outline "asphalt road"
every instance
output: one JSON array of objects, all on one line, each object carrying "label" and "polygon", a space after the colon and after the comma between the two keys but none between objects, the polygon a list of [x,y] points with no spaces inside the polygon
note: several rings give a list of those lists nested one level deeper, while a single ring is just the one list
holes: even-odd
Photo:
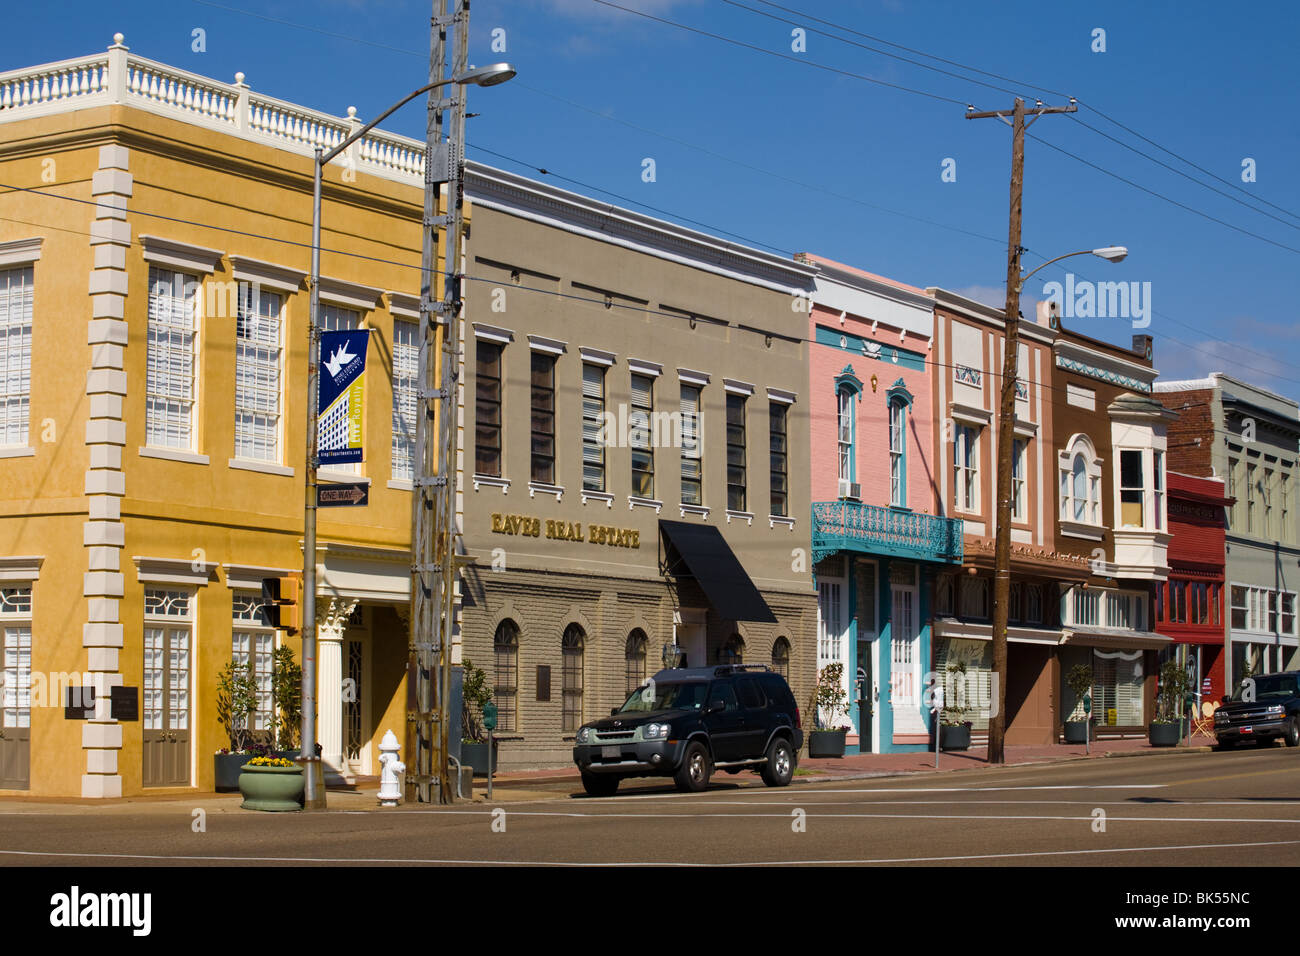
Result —
[{"label": "asphalt road", "polygon": [[204,832],[195,832],[195,800],[85,808],[48,808],[11,801],[0,804],[0,866],[306,865],[387,864],[459,865],[696,864],[763,866],[798,864],[1072,866],[1294,866],[1300,863],[1300,750],[1272,748],[1222,753],[1144,756],[829,783],[799,783],[784,789],[766,789],[752,775],[723,776],[704,794],[684,795],[650,782],[628,785],[614,798],[594,799],[562,789],[498,803],[460,803],[448,808],[412,806],[383,810],[355,798],[348,808],[313,814],[273,814],[239,811],[236,797],[205,803]]}]

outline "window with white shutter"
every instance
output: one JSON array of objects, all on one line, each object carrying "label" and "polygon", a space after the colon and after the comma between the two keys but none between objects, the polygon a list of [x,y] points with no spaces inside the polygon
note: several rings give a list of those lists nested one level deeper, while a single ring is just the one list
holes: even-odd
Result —
[{"label": "window with white shutter", "polygon": [[393,337],[391,470],[393,479],[414,480],[414,455],[416,431],[418,362],[419,346],[417,339],[418,323],[394,319]]},{"label": "window with white shutter", "polygon": [[151,447],[194,450],[194,430],[193,425],[198,314],[197,301],[198,280],[182,273],[150,267],[146,352],[146,444]]},{"label": "window with white shutter", "polygon": [[603,492],[605,488],[605,440],[604,432],[605,388],[605,366],[589,363],[583,363],[582,400],[583,490]]},{"label": "window with white shutter", "polygon": [[283,338],[281,316],[284,297],[249,284],[240,284],[240,307],[236,318],[235,454],[237,458],[278,463],[280,459],[280,442]]}]

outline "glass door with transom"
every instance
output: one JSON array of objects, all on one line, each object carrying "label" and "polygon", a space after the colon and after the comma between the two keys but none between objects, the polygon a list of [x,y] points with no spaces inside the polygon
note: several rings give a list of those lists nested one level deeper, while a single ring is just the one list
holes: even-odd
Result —
[{"label": "glass door with transom", "polygon": [[916,584],[916,569],[914,565],[896,563],[891,566],[890,691],[894,733],[923,734],[929,732],[920,714],[921,664],[920,657],[918,591]]},{"label": "glass door with transom", "polygon": [[193,594],[181,591],[145,590],[143,691],[143,755],[142,782],[145,787],[168,787],[189,786],[191,782],[190,739],[190,682],[193,621]]},{"label": "glass door with transom", "polygon": [[[4,679],[0,691],[0,789],[28,789],[30,784],[31,664],[32,637],[30,619],[21,621],[5,620],[0,627],[0,676]],[[6,618],[31,616],[31,587],[4,588],[0,595],[0,616]]]}]

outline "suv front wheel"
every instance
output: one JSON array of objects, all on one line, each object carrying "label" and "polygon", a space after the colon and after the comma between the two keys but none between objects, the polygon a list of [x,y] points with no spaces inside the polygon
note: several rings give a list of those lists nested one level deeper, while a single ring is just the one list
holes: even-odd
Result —
[{"label": "suv front wheel", "polygon": [[761,770],[761,776],[765,784],[770,787],[779,787],[789,785],[792,779],[794,770],[793,753],[790,742],[784,738],[778,737],[772,740],[768,747],[766,754],[766,761]]},{"label": "suv front wheel", "polygon": [[619,777],[613,775],[593,774],[583,772],[581,776],[583,786],[588,795],[595,797],[607,797],[615,794],[619,785]]},{"label": "suv front wheel", "polygon": [[678,789],[687,792],[699,792],[706,789],[711,771],[709,756],[704,745],[697,740],[687,744],[681,765],[674,775],[675,782]]}]

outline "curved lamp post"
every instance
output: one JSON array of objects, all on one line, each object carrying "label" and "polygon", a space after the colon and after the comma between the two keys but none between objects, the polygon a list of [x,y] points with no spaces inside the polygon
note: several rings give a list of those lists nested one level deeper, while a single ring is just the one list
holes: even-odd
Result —
[{"label": "curved lamp post", "polygon": [[426,84],[404,97],[328,151],[316,147],[314,160],[311,283],[307,393],[307,420],[303,590],[301,623],[303,670],[302,690],[301,759],[305,766],[304,809],[322,809],[325,805],[325,795],[319,758],[315,752],[317,734],[316,719],[316,556],[318,436],[317,409],[318,377],[321,194],[323,167],[393,113],[420,95],[449,84],[488,87],[504,83],[517,74],[508,62],[478,68],[471,68],[453,77]]}]

